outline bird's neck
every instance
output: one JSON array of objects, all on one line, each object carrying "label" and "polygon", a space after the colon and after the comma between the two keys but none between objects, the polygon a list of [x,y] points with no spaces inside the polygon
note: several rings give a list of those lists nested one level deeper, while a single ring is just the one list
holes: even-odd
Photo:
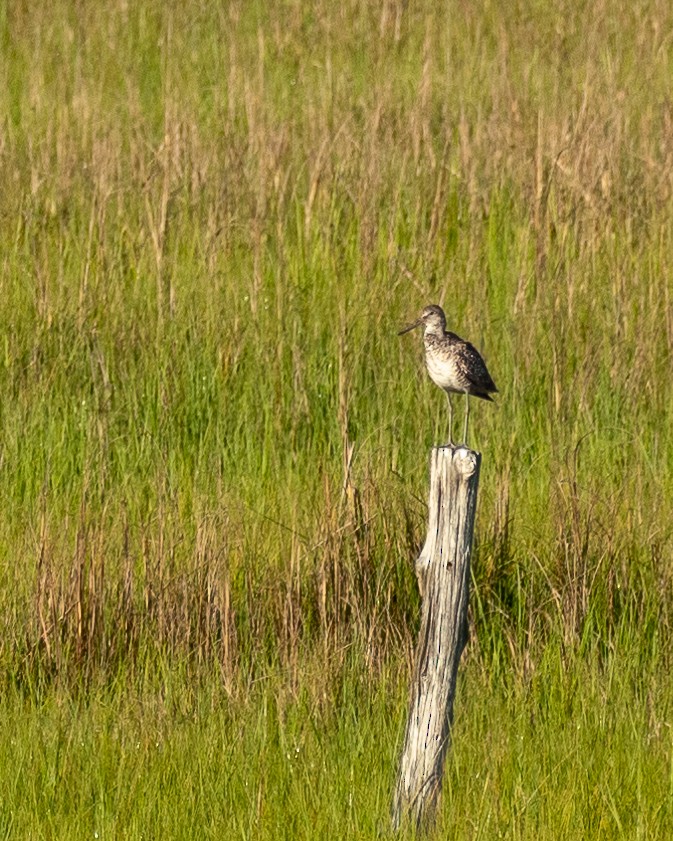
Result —
[{"label": "bird's neck", "polygon": [[425,326],[424,336],[428,336],[432,336],[430,335],[441,337],[444,335],[445,329],[441,324],[429,324]]}]

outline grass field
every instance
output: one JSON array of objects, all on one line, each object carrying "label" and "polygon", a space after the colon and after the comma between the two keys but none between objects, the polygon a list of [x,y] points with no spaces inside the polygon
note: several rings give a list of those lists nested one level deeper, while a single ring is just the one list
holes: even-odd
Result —
[{"label": "grass field", "polygon": [[453,741],[435,837],[462,839],[648,839],[673,837],[673,519],[673,102],[673,8],[666,2],[624,3],[298,2],[17,2],[0,8],[0,511],[0,837],[23,839],[109,838],[358,839],[386,837],[419,607],[412,565],[425,533],[428,450],[447,438],[445,400],[424,374],[419,337],[395,334],[428,303],[442,303],[452,328],[481,348],[500,391],[498,406],[474,406],[471,443],[484,453],[472,575],[471,640],[462,662]]}]

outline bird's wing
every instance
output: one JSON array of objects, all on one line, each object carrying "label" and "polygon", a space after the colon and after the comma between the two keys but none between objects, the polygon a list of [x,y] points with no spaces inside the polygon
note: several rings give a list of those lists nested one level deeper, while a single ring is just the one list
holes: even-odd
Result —
[{"label": "bird's wing", "polygon": [[461,339],[453,334],[450,335],[457,340],[457,348],[459,352],[456,357],[456,364],[464,378],[475,388],[487,392],[497,392],[498,390],[487,368],[485,363],[478,350],[470,343]]}]

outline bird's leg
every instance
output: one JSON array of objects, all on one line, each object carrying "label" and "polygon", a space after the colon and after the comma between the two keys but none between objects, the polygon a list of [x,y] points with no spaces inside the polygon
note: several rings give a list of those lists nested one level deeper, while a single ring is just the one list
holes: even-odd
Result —
[{"label": "bird's leg", "polygon": [[446,394],[448,403],[449,411],[449,444],[453,447],[452,429],[453,431],[453,409],[449,391],[447,391]]},{"label": "bird's leg", "polygon": [[465,394],[466,407],[465,414],[464,437],[464,443],[467,448],[468,432],[469,410],[470,410],[469,399],[469,395],[466,391]]}]

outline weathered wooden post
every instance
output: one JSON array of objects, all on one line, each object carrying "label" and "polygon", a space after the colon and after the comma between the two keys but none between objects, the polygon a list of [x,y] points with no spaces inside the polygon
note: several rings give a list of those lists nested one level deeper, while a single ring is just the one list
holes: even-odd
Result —
[{"label": "weathered wooden post", "polygon": [[470,573],[470,562],[481,455],[465,447],[433,447],[431,457],[428,534],[415,566],[422,598],[421,621],[410,698],[410,708],[394,797],[392,813],[393,826],[396,830],[407,818],[420,827],[431,822],[440,792],[445,756],[449,745],[455,689],[459,661],[468,638],[467,616]]}]

